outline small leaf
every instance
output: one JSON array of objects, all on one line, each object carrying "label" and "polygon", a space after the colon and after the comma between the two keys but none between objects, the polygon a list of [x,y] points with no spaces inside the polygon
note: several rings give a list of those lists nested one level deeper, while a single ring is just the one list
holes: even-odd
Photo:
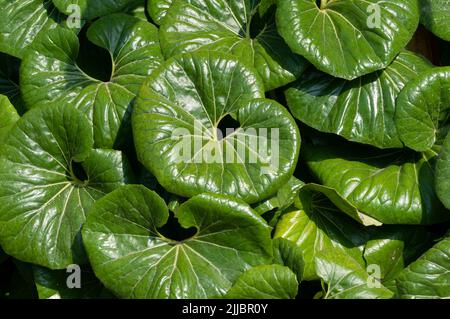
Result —
[{"label": "small leaf", "polygon": [[356,261],[350,256],[342,252],[338,249],[332,250],[324,250],[319,253],[315,260],[319,277],[321,277],[327,285],[327,290],[324,299],[388,299],[393,297],[393,293],[378,282],[373,278],[371,279],[365,269]]},{"label": "small leaf", "polygon": [[439,197],[442,202],[446,208],[450,209],[450,133],[445,141],[437,162],[436,175],[436,190]]},{"label": "small leaf", "polygon": [[10,103],[7,97],[0,94],[0,142],[3,142],[7,134],[11,129],[16,122],[20,118],[15,109]]},{"label": "small leaf", "polygon": [[279,265],[264,265],[251,268],[241,275],[236,282],[228,292],[226,296],[227,298],[236,299],[295,299],[298,289],[298,283],[295,274],[287,267]]},{"label": "small leaf", "polygon": [[396,279],[399,296],[402,298],[415,299],[443,298],[446,299],[450,298],[450,238],[445,238],[434,246],[421,257],[410,265],[404,270],[400,274]]},{"label": "small leaf", "polygon": [[[419,152],[423,152],[431,149],[437,140],[440,134],[445,136],[448,130],[446,126],[450,115],[450,67],[444,67],[440,68],[434,68],[422,74],[416,79],[410,82],[401,92],[397,100],[396,124],[401,139],[407,147]],[[443,133],[439,132],[443,129]]]}]

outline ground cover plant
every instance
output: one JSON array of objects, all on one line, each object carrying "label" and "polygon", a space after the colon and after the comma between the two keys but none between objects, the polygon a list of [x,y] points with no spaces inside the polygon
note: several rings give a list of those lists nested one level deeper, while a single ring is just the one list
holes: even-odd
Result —
[{"label": "ground cover plant", "polygon": [[0,298],[126,298],[341,299],[450,298],[450,42],[450,0],[104,0],[0,0]]}]

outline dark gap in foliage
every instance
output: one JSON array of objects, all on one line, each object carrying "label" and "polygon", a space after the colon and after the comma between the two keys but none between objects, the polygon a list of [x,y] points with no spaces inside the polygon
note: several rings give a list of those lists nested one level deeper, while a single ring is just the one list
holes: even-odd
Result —
[{"label": "dark gap in foliage", "polygon": [[179,223],[177,219],[171,211],[169,214],[169,218],[166,224],[162,227],[158,229],[159,233],[165,237],[174,241],[180,242],[184,240],[188,239],[192,237],[197,233],[197,228],[193,227],[187,229],[182,227]]},{"label": "dark gap in foliage", "polygon": [[255,39],[256,38],[268,30],[268,28],[274,28],[275,20],[275,14],[276,6],[271,6],[262,17],[258,12],[253,15],[251,19],[250,24],[248,28],[248,32],[247,36],[251,39]]},{"label": "dark gap in foliage", "polygon": [[298,293],[296,299],[313,299],[316,295],[317,293],[322,291],[321,281],[302,281],[299,286],[299,292],[301,292],[302,293]]},{"label": "dark gap in foliage", "polygon": [[110,81],[112,74],[112,63],[111,56],[107,50],[103,48],[97,46],[88,40],[87,35],[87,30],[90,24],[86,24],[84,28],[80,31],[79,36],[80,45],[79,52],[76,62],[79,68],[91,77],[101,81],[106,82]]},{"label": "dark gap in foliage", "polygon": [[321,0],[316,0],[316,6],[319,8],[321,8]]},{"label": "dark gap in foliage", "polygon": [[239,128],[240,128],[240,123],[233,118],[230,114],[228,114],[220,120],[217,126],[217,131],[221,133],[218,133],[218,138],[219,140],[229,135],[234,131]]},{"label": "dark gap in foliage", "polygon": [[86,172],[81,163],[73,162],[72,162],[71,166],[71,170],[72,178],[79,182],[84,182],[88,180],[88,176]]}]

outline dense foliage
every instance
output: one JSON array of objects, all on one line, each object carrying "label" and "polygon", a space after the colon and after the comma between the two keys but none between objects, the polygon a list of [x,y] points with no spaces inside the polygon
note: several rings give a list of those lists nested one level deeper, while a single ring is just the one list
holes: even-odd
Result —
[{"label": "dense foliage", "polygon": [[335,298],[450,298],[450,42],[450,0],[119,0],[0,0],[0,298]]}]

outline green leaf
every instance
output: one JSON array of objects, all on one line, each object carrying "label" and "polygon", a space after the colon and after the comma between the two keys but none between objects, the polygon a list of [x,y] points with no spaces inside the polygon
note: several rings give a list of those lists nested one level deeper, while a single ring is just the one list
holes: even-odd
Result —
[{"label": "green leaf", "polygon": [[177,54],[201,50],[212,50],[232,54],[244,63],[255,68],[263,80],[266,91],[280,87],[293,81],[301,75],[307,64],[305,60],[299,56],[293,54],[282,38],[278,35],[273,12],[260,19],[258,11],[260,0],[175,0],[170,8],[161,26],[160,33],[161,46],[166,57],[171,57]]},{"label": "green leaf", "polygon": [[423,58],[411,52],[402,51],[396,59],[384,70],[378,71],[351,81],[335,78],[313,69],[309,71],[297,82],[285,92],[288,105],[296,118],[310,126],[323,132],[334,133],[344,137],[348,140],[372,145],[381,148],[402,148],[403,144],[398,136],[394,116],[396,108],[396,98],[405,85],[421,73],[431,68],[431,64]]},{"label": "green leaf", "polygon": [[89,266],[84,265],[80,267],[80,287],[69,288],[69,284],[73,284],[70,276],[74,274],[73,272],[65,270],[52,270],[38,266],[33,266],[33,273],[39,299],[88,299],[111,298],[112,296],[95,276],[92,270]]},{"label": "green leaf", "polygon": [[232,299],[295,299],[298,291],[298,283],[295,274],[287,267],[279,265],[264,265],[251,268],[240,276],[232,287],[227,293],[226,297]]},{"label": "green leaf", "polygon": [[341,211],[360,223],[365,226],[381,226],[382,223],[358,210],[358,209],[340,195],[335,189],[314,183],[310,183],[305,185],[302,190],[322,193],[333,205]]},{"label": "green leaf", "polygon": [[161,235],[157,230],[167,223],[169,215],[168,210],[163,200],[155,193],[142,186],[123,186],[96,203],[90,212],[87,222],[83,230],[83,239],[93,268],[97,276],[112,292],[124,298],[214,298],[223,296],[231,287],[234,281],[246,270],[254,266],[270,263],[272,253],[270,229],[264,221],[245,204],[228,197],[204,194],[192,198],[180,206],[174,214],[183,228],[195,227],[198,231],[193,237],[179,241],[171,240]]},{"label": "green leaf", "polygon": [[18,82],[19,78],[19,72],[20,60],[6,54],[0,53],[0,94],[8,97],[10,101],[20,114],[23,114],[25,111],[25,107],[21,97],[20,90]]},{"label": "green leaf", "polygon": [[445,141],[437,162],[436,167],[436,191],[440,199],[446,208],[450,210],[450,133]]},{"label": "green leaf", "polygon": [[254,210],[261,215],[268,212],[275,210],[273,220],[276,222],[278,218],[282,211],[286,209],[293,204],[300,190],[305,184],[293,176],[292,176],[287,183],[281,186],[278,190],[275,196],[257,205]]},{"label": "green leaf", "polygon": [[83,0],[52,0],[55,6],[62,12],[69,15],[74,13],[73,6],[79,6],[80,17],[81,19],[90,20],[94,18],[103,16],[114,13],[127,11],[128,10],[144,3],[144,0],[103,0],[99,1]]},{"label": "green leaf", "polygon": [[1,118],[0,125],[0,144],[4,140],[7,134],[11,129],[16,122],[20,118],[15,109],[11,104],[6,96],[0,95],[0,120]]},{"label": "green leaf", "polygon": [[399,295],[402,298],[416,299],[441,298],[450,299],[450,238],[445,238],[434,246],[421,257],[410,265],[404,270],[400,274],[396,279]]},{"label": "green leaf", "polygon": [[75,62],[78,55],[79,45],[78,39],[74,33],[62,29],[50,31],[27,52],[21,67],[21,88],[25,102],[29,108],[37,107],[50,104],[55,105],[73,105],[83,112],[93,122],[95,146],[105,148],[117,148],[128,144],[131,137],[131,127],[129,118],[131,114],[131,106],[137,92],[146,77],[163,61],[159,46],[157,29],[151,24],[138,18],[123,14],[114,14],[95,21],[88,30],[88,39],[96,45],[105,49],[111,54],[113,65],[113,70],[110,81],[104,82],[94,79],[83,72]]},{"label": "green leaf", "polygon": [[423,25],[437,36],[447,41],[450,41],[450,2],[447,0],[420,0],[420,20]]},{"label": "green leaf", "polygon": [[[160,184],[168,191],[181,196],[189,197],[205,192],[225,194],[253,203],[263,200],[275,194],[278,189],[287,182],[292,175],[297,161],[300,143],[300,135],[294,120],[284,107],[272,100],[262,99],[263,95],[262,85],[254,73],[233,57],[215,52],[198,52],[181,55],[167,61],[165,65],[153,73],[143,86],[134,107],[133,118],[133,130],[138,157],[147,169],[156,176]],[[231,133],[219,129],[228,117],[233,117],[239,127]]]},{"label": "green leaf", "polygon": [[[407,147],[417,151],[422,152],[432,148],[439,136],[445,134],[448,130],[446,125],[450,116],[450,67],[444,67],[440,68],[434,68],[422,74],[416,79],[407,84],[398,97],[397,104],[396,122],[398,131],[401,139]],[[444,133],[439,132],[443,129]]]},{"label": "green leaf", "polygon": [[174,1],[175,0],[148,0],[147,3],[147,9],[151,18],[156,24],[160,25],[166,15],[168,10],[171,6]]},{"label": "green leaf", "polygon": [[324,299],[388,299],[393,297],[393,293],[382,285],[369,275],[359,262],[347,254],[343,253],[338,249],[325,249],[318,253],[315,261],[318,274],[324,281],[327,285],[327,290]]},{"label": "green leaf", "polygon": [[6,0],[0,0],[0,21],[3,21],[0,25],[0,51],[19,58],[23,57],[26,48],[37,38],[45,34],[50,30],[56,28],[64,20],[64,16],[61,15],[52,4],[52,0],[30,0],[26,1]]},{"label": "green leaf", "polygon": [[259,14],[262,16],[264,16],[272,6],[275,6],[277,2],[277,0],[261,0],[259,6]]},{"label": "green leaf", "polygon": [[301,253],[304,264],[303,280],[314,280],[318,279],[316,266],[314,260],[321,249],[341,249],[364,266],[364,261],[362,256],[364,243],[368,240],[368,234],[362,225],[357,223],[343,213],[330,202],[328,198],[319,192],[307,191],[303,191],[300,196],[300,200],[302,205],[302,210],[294,211],[283,215],[276,227],[275,231],[274,238],[283,238],[294,242]]},{"label": "green leaf", "polygon": [[279,32],[293,51],[303,56],[320,70],[336,77],[352,80],[359,77],[387,67],[401,50],[408,44],[418,26],[419,20],[419,7],[417,1],[405,0],[382,1],[376,0],[320,0],[278,0],[276,19]]},{"label": "green leaf", "polygon": [[409,264],[416,259],[429,247],[431,236],[424,228],[412,226],[385,226],[387,227],[378,228],[371,231],[371,239],[366,243],[364,251],[364,258],[367,265],[374,265],[380,268],[379,278],[383,284],[390,282]]},{"label": "green leaf", "polygon": [[143,3],[143,4],[131,9],[132,10],[128,12],[128,14],[141,19],[145,21],[149,21],[147,19],[145,3]]},{"label": "green leaf", "polygon": [[299,283],[303,280],[305,264],[304,265],[303,257],[301,251],[293,241],[287,240],[283,238],[277,238],[273,240],[274,262],[283,266],[285,266],[292,270],[295,274]]},{"label": "green leaf", "polygon": [[10,132],[1,148],[0,157],[0,242],[5,252],[21,260],[54,269],[60,269],[82,258],[82,245],[76,238],[84,221],[87,212],[95,200],[127,181],[127,169],[121,152],[109,150],[92,150],[93,142],[91,127],[86,117],[71,106],[60,105],[40,108],[31,111],[19,120]]},{"label": "green leaf", "polygon": [[384,224],[432,224],[448,220],[450,216],[449,212],[441,205],[434,189],[434,169],[437,154],[432,150],[422,153],[414,153],[407,150],[378,150],[352,144],[344,144],[329,146],[305,146],[303,154],[307,165],[320,183],[336,190],[340,197],[344,198],[362,213]]}]

